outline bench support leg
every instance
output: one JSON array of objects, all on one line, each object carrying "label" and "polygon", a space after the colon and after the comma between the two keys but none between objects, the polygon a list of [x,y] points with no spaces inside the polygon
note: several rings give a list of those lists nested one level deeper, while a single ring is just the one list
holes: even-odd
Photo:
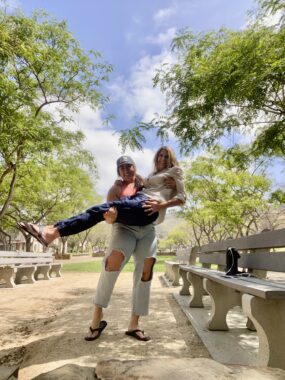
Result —
[{"label": "bench support leg", "polygon": [[0,268],[0,279],[2,279],[4,280],[6,284],[5,287],[9,288],[13,288],[16,286],[14,280],[14,278],[15,268],[11,267],[2,267],[4,268]]},{"label": "bench support leg", "polygon": [[49,274],[51,267],[51,265],[38,265],[34,274],[35,279],[38,280],[40,275],[43,275],[43,280],[49,280],[50,278]]},{"label": "bench support leg", "polygon": [[211,315],[209,320],[208,325],[209,330],[228,330],[228,326],[226,321],[226,317],[228,312],[232,307],[237,306],[241,306],[241,294],[237,292],[232,289],[217,283],[208,279],[204,279],[203,282],[204,288],[209,294],[211,298]]},{"label": "bench support leg", "polygon": [[51,268],[49,272],[49,277],[52,278],[52,274],[55,273],[55,277],[60,277],[62,276],[61,273],[62,264],[51,264]]},{"label": "bench support leg", "polygon": [[179,264],[177,263],[172,266],[172,277],[173,283],[172,281],[172,286],[178,286],[180,285],[179,280]]},{"label": "bench support leg", "polygon": [[15,280],[16,285],[17,284],[19,284],[22,282],[22,278],[25,277],[27,278],[27,283],[35,283],[34,272],[35,274],[36,267],[34,266],[26,267],[22,267],[18,266],[17,269]]},{"label": "bench support leg", "polygon": [[193,293],[190,300],[189,306],[192,307],[204,307],[202,300],[203,295],[205,294],[203,286],[203,278],[193,273],[189,272],[188,273],[188,280],[192,285],[193,289]]},{"label": "bench support leg", "polygon": [[179,294],[182,295],[190,295],[190,289],[189,291],[190,284],[187,274],[188,272],[185,271],[180,268],[179,271],[181,277],[183,282],[182,287],[180,290]]},{"label": "bench support leg", "polygon": [[284,300],[265,300],[245,293],[242,297],[242,305],[244,313],[252,320],[256,328],[259,340],[259,365],[264,366],[277,367],[285,369],[285,353],[284,349],[285,335],[285,305]]},{"label": "bench support leg", "polygon": [[169,276],[169,272],[168,265],[169,264],[165,263],[165,271],[164,275],[168,280]]}]

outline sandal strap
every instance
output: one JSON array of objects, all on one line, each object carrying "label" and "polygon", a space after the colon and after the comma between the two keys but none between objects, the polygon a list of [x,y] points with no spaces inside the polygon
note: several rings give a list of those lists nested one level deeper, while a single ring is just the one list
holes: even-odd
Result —
[{"label": "sandal strap", "polygon": [[138,329],[134,330],[130,331],[132,332],[135,333],[138,332],[142,332],[140,333],[144,334],[144,330]]},{"label": "sandal strap", "polygon": [[101,331],[102,329],[102,327],[100,327],[93,329],[90,325],[89,327],[90,331],[92,334],[97,331]]}]

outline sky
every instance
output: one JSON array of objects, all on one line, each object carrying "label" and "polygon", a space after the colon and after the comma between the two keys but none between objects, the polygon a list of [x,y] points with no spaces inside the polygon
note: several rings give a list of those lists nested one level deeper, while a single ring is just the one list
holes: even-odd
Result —
[{"label": "sky", "polygon": [[[123,153],[117,141],[119,137],[116,131],[134,126],[137,121],[150,121],[156,113],[163,114],[165,107],[165,98],[158,88],[153,88],[152,81],[155,71],[163,63],[172,63],[175,59],[170,49],[171,40],[180,29],[188,28],[195,33],[216,30],[225,27],[237,30],[244,28],[248,19],[247,11],[255,7],[256,3],[252,0],[146,0],[142,1],[132,0],[70,0],[66,1],[50,0],[11,0],[10,3],[22,9],[28,17],[35,9],[43,9],[59,20],[67,20],[68,28],[84,50],[95,50],[101,52],[105,60],[114,67],[108,83],[104,87],[104,93],[110,97],[110,102],[107,107],[107,111],[116,116],[108,126],[103,124],[103,115],[99,112],[94,112],[86,104],[75,117],[75,127],[83,131],[86,136],[84,146],[95,154],[99,177],[96,188],[99,194],[105,197],[108,190],[116,178],[116,168],[115,161]],[[161,144],[150,134],[143,150],[134,152],[127,150],[126,154],[131,155],[137,164],[138,170],[144,176],[151,172],[154,153]],[[178,144],[174,139],[169,142],[181,160],[178,151]]]}]

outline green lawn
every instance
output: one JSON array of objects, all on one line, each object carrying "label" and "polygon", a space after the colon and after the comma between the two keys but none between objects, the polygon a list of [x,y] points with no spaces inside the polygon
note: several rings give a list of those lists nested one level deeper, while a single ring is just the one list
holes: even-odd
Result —
[{"label": "green lawn", "polygon": [[[102,260],[97,260],[95,261],[86,262],[78,263],[69,263],[63,264],[62,272],[89,272],[100,273],[101,271],[101,266]],[[154,267],[154,272],[163,272],[165,271],[164,262],[166,260],[174,260],[173,256],[158,256],[157,259],[156,263]],[[134,268],[134,264],[133,259],[132,257],[129,262],[124,266],[123,272],[133,272]]]}]

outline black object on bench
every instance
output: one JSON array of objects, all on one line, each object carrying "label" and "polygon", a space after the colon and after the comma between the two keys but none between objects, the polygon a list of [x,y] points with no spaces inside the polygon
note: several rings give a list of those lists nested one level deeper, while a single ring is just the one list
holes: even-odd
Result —
[{"label": "black object on bench", "polygon": [[[228,330],[226,319],[228,311],[235,306],[241,306],[244,313],[249,319],[248,328],[257,330],[259,341],[259,364],[276,367],[285,368],[285,352],[284,348],[285,336],[285,282],[280,280],[266,279],[267,271],[279,272],[284,278],[285,268],[285,252],[274,252],[275,248],[285,247],[285,229],[281,229],[241,238],[222,241],[205,245],[198,249],[199,261],[203,266],[191,265],[180,265],[180,270],[186,289],[191,283],[193,291],[190,301],[190,307],[203,307],[203,297],[206,293],[210,295],[212,303],[211,314],[208,324],[209,330]],[[241,253],[238,264],[240,273],[233,274],[227,264],[226,255],[227,249],[234,247]],[[218,270],[210,268],[214,264]]]}]

